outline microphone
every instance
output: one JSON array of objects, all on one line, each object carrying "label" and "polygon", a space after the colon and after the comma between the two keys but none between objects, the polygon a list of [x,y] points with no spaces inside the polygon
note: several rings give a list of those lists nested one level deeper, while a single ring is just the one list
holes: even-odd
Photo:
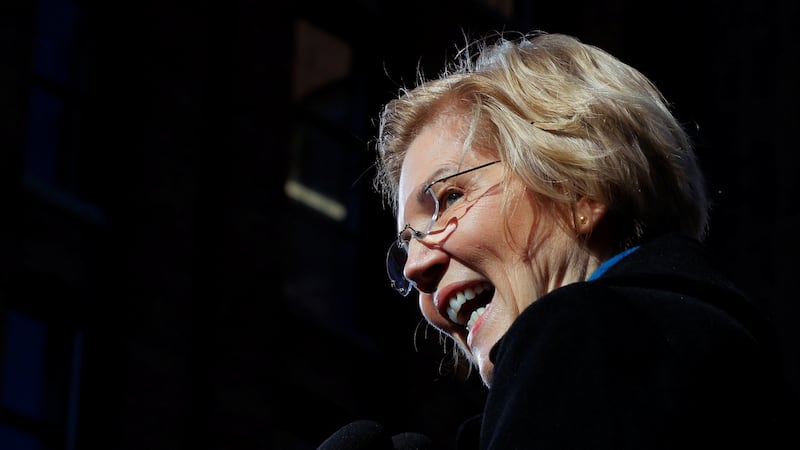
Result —
[{"label": "microphone", "polygon": [[316,450],[434,450],[432,441],[426,436],[420,433],[406,432],[390,436],[383,426],[376,422],[368,420],[357,420],[346,425],[339,429],[322,443]]},{"label": "microphone", "polygon": [[412,432],[405,432],[392,436],[392,438],[393,450],[434,450],[433,442],[430,438],[423,434]]}]

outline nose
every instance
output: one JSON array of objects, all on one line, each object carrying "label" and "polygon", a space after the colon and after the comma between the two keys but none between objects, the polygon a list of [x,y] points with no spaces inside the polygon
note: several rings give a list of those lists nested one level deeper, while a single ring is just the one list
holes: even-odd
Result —
[{"label": "nose", "polygon": [[432,293],[436,288],[446,269],[449,258],[448,253],[438,244],[413,239],[409,242],[408,253],[408,258],[404,267],[404,274],[407,279],[411,280],[420,291],[426,293]]}]

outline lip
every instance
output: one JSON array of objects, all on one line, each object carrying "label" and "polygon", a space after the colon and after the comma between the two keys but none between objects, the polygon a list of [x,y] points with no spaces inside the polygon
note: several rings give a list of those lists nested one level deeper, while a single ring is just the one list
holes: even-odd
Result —
[{"label": "lip", "polygon": [[473,352],[473,342],[480,329],[483,322],[487,313],[490,313],[492,302],[490,302],[486,305],[486,309],[484,312],[475,322],[472,327],[468,331],[466,338],[466,343],[468,348]]}]

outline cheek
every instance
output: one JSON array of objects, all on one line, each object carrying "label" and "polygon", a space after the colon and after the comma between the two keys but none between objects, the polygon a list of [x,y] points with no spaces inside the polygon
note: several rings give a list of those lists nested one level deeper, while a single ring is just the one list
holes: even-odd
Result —
[{"label": "cheek", "polygon": [[539,198],[534,194],[528,193],[518,201],[510,204],[507,215],[507,227],[510,245],[528,261],[537,260],[537,255],[550,245],[554,237],[563,235],[565,215],[567,210],[565,206],[556,204]]},{"label": "cheek", "polygon": [[528,237],[531,224],[506,217],[495,210],[482,216],[480,221],[476,220],[460,224],[458,229],[450,238],[451,249],[459,249],[452,254],[457,255],[458,262],[490,278],[495,285],[507,285],[502,280],[516,279],[530,266],[528,257],[529,253]]},{"label": "cheek", "polygon": [[504,210],[501,206],[491,223],[495,234],[495,245],[502,256],[513,256],[517,260],[521,259],[527,262],[531,253],[531,249],[535,248],[536,244],[542,237],[545,227],[540,213],[535,203],[527,195],[507,204]]},{"label": "cheek", "polygon": [[481,210],[479,214],[475,214],[459,223],[459,227],[452,237],[463,250],[465,256],[469,254],[469,259],[477,261],[492,259],[495,263],[497,258],[501,258],[509,254],[514,248],[511,242],[507,218],[496,210]]}]

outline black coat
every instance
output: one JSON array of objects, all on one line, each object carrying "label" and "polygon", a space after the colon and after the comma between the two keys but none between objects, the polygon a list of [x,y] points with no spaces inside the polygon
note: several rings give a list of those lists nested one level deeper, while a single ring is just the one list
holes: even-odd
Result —
[{"label": "black coat", "polygon": [[[773,448],[772,441],[785,439],[775,427],[787,395],[776,362],[771,328],[757,307],[714,266],[701,243],[672,235],[646,244],[614,265],[597,280],[573,284],[557,289],[536,301],[522,313],[490,353],[495,370],[479,429],[481,449],[509,450],[514,449],[690,449]],[[458,448],[473,448],[479,431],[465,425]]]}]

